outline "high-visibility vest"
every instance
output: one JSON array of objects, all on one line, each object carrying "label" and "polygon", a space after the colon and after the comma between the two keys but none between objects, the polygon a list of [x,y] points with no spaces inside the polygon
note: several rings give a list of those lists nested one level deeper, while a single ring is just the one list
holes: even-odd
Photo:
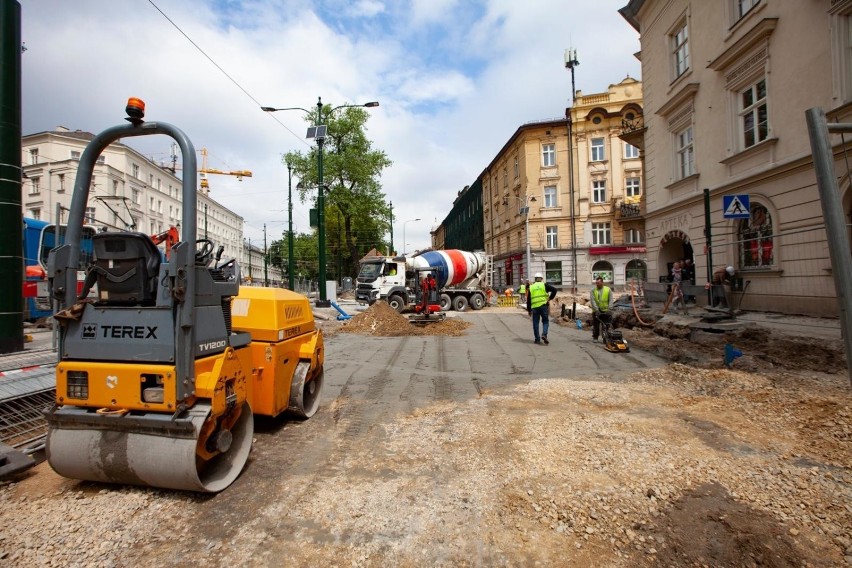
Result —
[{"label": "high-visibility vest", "polygon": [[522,284],[518,289],[519,296],[520,295],[525,295],[526,293],[526,289],[525,285]]},{"label": "high-visibility vest", "polygon": [[606,285],[601,288],[594,287],[596,288],[593,291],[596,306],[598,307],[599,311],[604,312],[608,311],[609,305],[610,290]]},{"label": "high-visibility vest", "polygon": [[536,308],[541,306],[548,302],[548,294],[544,282],[535,282],[529,286],[530,304],[530,308]]}]

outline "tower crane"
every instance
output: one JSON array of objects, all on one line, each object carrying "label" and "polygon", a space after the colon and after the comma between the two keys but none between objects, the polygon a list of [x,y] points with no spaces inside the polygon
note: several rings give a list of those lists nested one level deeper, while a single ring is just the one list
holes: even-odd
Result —
[{"label": "tower crane", "polygon": [[[205,194],[209,192],[209,183],[207,179],[207,174],[228,175],[232,175],[237,177],[238,181],[242,181],[242,177],[252,177],[252,172],[248,170],[244,170],[226,171],[208,167],[208,150],[205,148],[200,148],[201,158],[201,166],[198,170],[200,179],[200,188]],[[181,168],[176,165],[177,159],[177,149],[175,144],[173,144],[171,157],[172,165],[166,167],[172,171],[172,173]]]}]

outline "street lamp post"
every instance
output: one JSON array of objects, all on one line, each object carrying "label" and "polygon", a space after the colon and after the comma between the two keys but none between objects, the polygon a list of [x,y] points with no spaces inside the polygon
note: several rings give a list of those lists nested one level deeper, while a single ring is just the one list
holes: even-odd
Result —
[{"label": "street lamp post", "polygon": [[568,157],[568,171],[569,183],[571,235],[572,267],[572,294],[577,294],[577,265],[575,213],[574,179],[573,168],[573,122],[572,111],[575,104],[576,91],[575,86],[575,73],[574,69],[579,65],[576,49],[569,48],[565,52],[565,67],[569,69],[571,73],[572,99],[572,108],[566,110],[567,119]]},{"label": "street lamp post", "polygon": [[[529,204],[536,201],[535,196],[530,195],[523,198],[516,196],[509,196],[516,199],[525,205],[518,210],[525,214],[525,226],[526,248],[526,276],[529,281],[531,274],[531,249],[529,227]],[[508,205],[508,199],[504,199],[504,205]]]},{"label": "street lamp post", "polygon": [[393,206],[392,202],[393,201],[389,202],[390,212],[390,250],[389,252],[391,255],[395,253],[393,242]]},{"label": "street lamp post", "polygon": [[[327,129],[326,125],[322,124],[323,114],[323,104],[318,96],[316,125],[308,129],[308,138],[316,138],[318,150],[317,162],[318,190],[317,199],[318,250],[318,262],[319,298],[316,305],[326,306],[330,305],[327,299],[326,276],[325,225],[325,214],[324,209],[325,201],[323,175],[323,147]],[[376,100],[362,104],[351,105],[347,104],[334,107],[328,111],[329,115],[336,110],[343,108],[356,108],[360,107],[371,108],[380,106]],[[285,110],[301,110],[308,113],[310,112],[300,107],[277,108],[264,106],[260,108],[265,112],[273,112]]]},{"label": "street lamp post", "polygon": [[287,160],[288,178],[288,280],[289,288],[291,291],[295,290],[294,285],[294,250],[293,227],[292,183],[292,164]]},{"label": "street lamp post", "polygon": [[408,245],[405,234],[406,232],[406,224],[409,222],[416,222],[422,220],[419,218],[415,219],[413,219],[407,220],[403,222],[403,255],[404,257],[407,252],[406,248]]}]

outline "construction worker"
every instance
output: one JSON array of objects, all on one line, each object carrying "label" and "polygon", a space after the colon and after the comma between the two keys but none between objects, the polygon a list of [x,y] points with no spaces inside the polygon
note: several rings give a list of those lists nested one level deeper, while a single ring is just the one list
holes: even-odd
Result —
[{"label": "construction worker", "polygon": [[[549,326],[549,302],[555,298],[557,291],[555,287],[549,284],[543,283],[543,277],[541,273],[536,273],[534,277],[536,281],[527,287],[527,311],[532,317],[535,344],[549,344],[547,335]],[[539,323],[540,319],[542,322],[541,335],[539,329]]]},{"label": "construction worker", "polygon": [[731,285],[735,274],[735,269],[731,266],[720,267],[713,272],[712,291],[713,308],[728,308],[727,295],[725,285]]},{"label": "construction worker", "polygon": [[597,342],[600,331],[600,324],[599,315],[603,313],[608,313],[613,301],[613,295],[610,288],[604,285],[602,277],[598,276],[595,282],[595,287],[591,290],[590,302],[593,312],[593,341]]},{"label": "construction worker", "polygon": [[519,301],[522,305],[526,306],[527,284],[522,280],[518,290],[519,297]]}]

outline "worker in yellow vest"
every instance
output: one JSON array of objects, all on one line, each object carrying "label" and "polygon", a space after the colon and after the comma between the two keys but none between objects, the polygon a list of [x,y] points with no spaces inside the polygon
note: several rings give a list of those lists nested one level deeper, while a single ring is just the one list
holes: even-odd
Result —
[{"label": "worker in yellow vest", "polygon": [[607,313],[610,309],[613,299],[613,295],[611,289],[603,284],[603,280],[600,276],[596,278],[595,286],[592,290],[590,297],[590,302],[593,312],[593,340],[595,343],[598,339],[600,330],[600,324],[599,315],[602,313]]},{"label": "worker in yellow vest", "polygon": [[[549,284],[543,283],[543,277],[541,273],[535,273],[535,282],[528,286],[527,291],[527,311],[532,317],[535,344],[549,344],[548,338],[549,318],[549,302],[555,298],[557,291],[555,287]],[[539,327],[539,321],[542,322],[540,334]]]},{"label": "worker in yellow vest", "polygon": [[527,292],[529,284],[529,281],[524,281],[522,280],[520,285],[518,289],[519,299],[519,303],[525,308],[527,304]]}]

